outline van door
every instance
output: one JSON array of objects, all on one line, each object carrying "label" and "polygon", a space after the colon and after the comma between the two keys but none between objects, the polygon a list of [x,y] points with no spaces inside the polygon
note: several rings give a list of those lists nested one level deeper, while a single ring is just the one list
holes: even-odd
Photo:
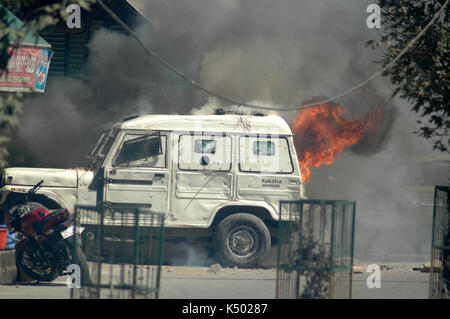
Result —
[{"label": "van door", "polygon": [[129,131],[124,135],[119,147],[112,159],[110,167],[105,170],[104,188],[105,190],[104,196],[106,205],[119,207],[128,206],[150,208],[152,212],[157,212],[167,214],[169,210],[169,200],[170,169],[168,162],[168,135],[158,132],[148,133],[138,133]]},{"label": "van door", "polygon": [[173,208],[175,219],[181,221],[202,224],[207,222],[214,208],[223,201],[231,199],[233,178],[231,171],[232,141],[232,137],[221,134],[215,135],[211,133],[181,133],[176,136],[177,142],[176,153],[175,184],[174,192],[175,192]]},{"label": "van door", "polygon": [[262,135],[243,135],[238,137],[239,161],[239,172],[237,176],[237,198],[247,200],[264,201],[270,204],[278,211],[279,200],[296,200],[300,198],[301,190],[301,181],[298,166],[294,164],[293,154],[290,148],[290,137],[278,136]]}]

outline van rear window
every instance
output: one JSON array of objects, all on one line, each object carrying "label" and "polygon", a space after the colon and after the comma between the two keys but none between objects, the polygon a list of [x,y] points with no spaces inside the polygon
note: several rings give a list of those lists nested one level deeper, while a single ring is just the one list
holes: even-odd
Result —
[{"label": "van rear window", "polygon": [[255,141],[253,144],[253,154],[255,155],[259,155],[274,156],[275,154],[275,146],[274,142],[270,141]]},{"label": "van rear window", "polygon": [[241,171],[248,172],[281,173],[289,174],[293,172],[294,168],[290,152],[288,141],[286,137],[270,137],[266,136],[241,136],[239,139],[239,167]]}]

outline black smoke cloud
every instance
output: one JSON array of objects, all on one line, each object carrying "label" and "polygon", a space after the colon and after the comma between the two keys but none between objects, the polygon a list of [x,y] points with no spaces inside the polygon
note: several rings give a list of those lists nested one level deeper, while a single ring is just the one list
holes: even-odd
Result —
[{"label": "black smoke cloud", "polygon": [[[214,0],[173,1],[158,0],[145,2],[134,1],[151,23],[138,26],[136,32],[145,44],[191,78],[211,89],[241,101],[255,101],[282,106],[294,106],[314,96],[336,92],[356,83],[376,68],[370,61],[377,55],[365,47],[365,41],[376,35],[365,26],[365,4],[358,0],[328,1],[296,1]],[[83,80],[70,78],[49,80],[45,95],[27,100],[19,140],[37,160],[36,165],[65,167],[83,165],[85,155],[95,142],[102,128],[131,114],[168,113],[186,114],[208,102],[208,96],[190,87],[147,55],[133,38],[103,29],[95,34],[89,45],[89,55]]]}]

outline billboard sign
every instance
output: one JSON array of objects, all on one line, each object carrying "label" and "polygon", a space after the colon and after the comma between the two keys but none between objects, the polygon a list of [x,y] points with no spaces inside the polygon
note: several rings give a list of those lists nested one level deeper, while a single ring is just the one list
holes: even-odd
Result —
[{"label": "billboard sign", "polygon": [[29,47],[23,47],[15,48],[9,47],[11,56],[8,62],[7,72],[0,74],[0,91],[5,91],[16,92],[20,91],[25,92],[39,92],[43,93],[45,89],[50,62],[53,55],[53,51],[47,48]]}]

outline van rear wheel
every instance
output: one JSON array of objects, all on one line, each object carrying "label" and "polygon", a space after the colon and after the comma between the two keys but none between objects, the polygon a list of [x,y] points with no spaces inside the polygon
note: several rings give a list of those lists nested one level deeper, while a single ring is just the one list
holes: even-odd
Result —
[{"label": "van rear wheel", "polygon": [[216,254],[221,263],[227,266],[235,266],[243,268],[248,268],[258,266],[261,261],[269,254],[271,240],[269,231],[267,227],[261,219],[253,215],[246,213],[238,213],[229,216],[220,222],[214,234],[214,245]]}]

